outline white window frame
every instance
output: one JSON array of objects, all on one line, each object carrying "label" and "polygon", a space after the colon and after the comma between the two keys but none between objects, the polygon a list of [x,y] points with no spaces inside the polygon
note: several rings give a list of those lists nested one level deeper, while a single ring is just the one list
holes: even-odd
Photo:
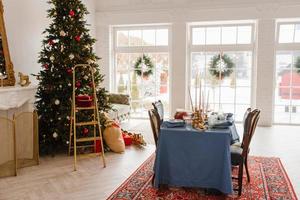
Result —
[{"label": "white window frame", "polygon": [[[282,25],[289,24],[295,24],[293,25],[299,24],[300,26],[300,19],[298,20],[287,20],[283,21],[279,20],[276,21],[276,32],[275,36],[276,40],[275,45],[275,66],[274,64],[275,69],[274,72],[275,76],[276,76],[277,72],[277,65],[276,67],[277,61],[277,52],[281,52],[288,51],[286,52],[300,51],[300,42],[286,43],[279,43],[280,30],[280,26]],[[296,123],[291,123],[291,113],[289,113],[289,123],[285,123],[275,122],[275,113],[274,111],[273,113],[273,124],[278,125],[300,125],[300,124]],[[276,89],[276,79],[277,77],[275,77],[273,82],[273,91],[277,90]],[[275,94],[274,96],[274,101],[273,110],[275,111],[275,106],[277,106],[275,103]],[[294,32],[294,36],[292,37],[295,37],[295,29]],[[288,101],[291,102],[291,99]],[[291,106],[291,103],[288,105]],[[292,63],[294,62],[292,59]],[[291,86],[288,88],[292,88]]]},{"label": "white window frame", "polygon": [[[229,52],[248,51],[252,51],[252,67],[250,85],[250,107],[254,106],[255,98],[255,86],[254,82],[256,73],[256,50],[255,52],[256,46],[256,22],[253,20],[247,20],[247,22],[239,21],[230,21],[221,22],[213,23],[215,22],[196,23],[192,23],[188,24],[188,38],[187,53],[188,51],[187,58],[187,75],[186,90],[187,92],[190,85],[191,76],[192,54],[194,52]],[[230,27],[234,26],[252,26],[251,39],[251,44],[207,44],[193,45],[192,42],[193,32],[193,28],[221,27]],[[190,100],[188,94],[186,94],[186,107],[190,109]],[[221,28],[220,39],[220,43],[222,43],[222,30]],[[236,89],[235,91],[235,97],[236,95]],[[233,103],[236,105],[236,102]]]},{"label": "white window frame", "polygon": [[[171,24],[145,24],[141,25],[129,24],[130,25],[111,26],[111,42],[110,63],[110,70],[111,68],[110,75],[110,87],[113,92],[117,92],[117,87],[116,82],[117,84],[116,76],[113,76],[117,73],[116,64],[116,60],[115,55],[118,53],[168,53],[169,55],[169,80],[168,84],[169,92],[169,109],[170,111],[172,102],[171,97],[171,93],[172,95],[171,87],[172,75],[171,77],[172,71],[172,28]],[[124,46],[118,47],[117,44],[117,32],[122,30],[126,31],[135,30],[154,30],[159,29],[168,29],[168,45],[164,46],[157,45],[149,46],[132,46],[122,47]]]}]

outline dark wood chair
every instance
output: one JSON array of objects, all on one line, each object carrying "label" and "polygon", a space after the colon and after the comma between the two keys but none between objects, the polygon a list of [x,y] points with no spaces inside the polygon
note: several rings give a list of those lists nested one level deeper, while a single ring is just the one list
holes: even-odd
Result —
[{"label": "dark wood chair", "polygon": [[152,110],[148,110],[149,117],[154,139],[156,147],[157,147],[158,142],[158,138],[160,130],[160,124],[161,126],[160,119],[158,112],[154,109],[150,109]]},{"label": "dark wood chair", "polygon": [[242,190],[243,172],[244,166],[245,166],[247,177],[248,182],[250,182],[250,176],[248,168],[248,160],[249,148],[251,141],[252,138],[255,132],[256,127],[260,116],[260,110],[256,109],[252,110],[254,111],[249,112],[245,120],[244,127],[244,133],[243,140],[241,144],[241,146],[235,145],[231,145],[230,149],[231,151],[231,164],[234,166],[238,166],[238,177],[233,177],[233,179],[237,179],[238,181],[238,188],[233,190],[238,190],[238,194],[240,197]]},{"label": "dark wood chair", "polygon": [[161,125],[164,119],[164,108],[162,103],[161,100],[159,100],[153,103],[152,104],[154,108],[157,112],[159,116],[160,120],[160,123]]},{"label": "dark wood chair", "polygon": [[[251,111],[251,108],[247,108],[244,114],[243,118],[243,122],[242,125],[243,123],[243,128],[245,129],[245,122],[248,115]],[[235,139],[234,143],[231,145],[233,145],[241,147],[242,143],[241,141],[240,143],[240,138],[238,135]],[[246,133],[245,130],[243,132],[243,138],[245,133]]]}]

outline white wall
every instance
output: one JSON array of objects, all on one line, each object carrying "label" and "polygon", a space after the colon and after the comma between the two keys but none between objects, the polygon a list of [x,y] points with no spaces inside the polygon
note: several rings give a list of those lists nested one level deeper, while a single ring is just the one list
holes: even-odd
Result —
[{"label": "white wall", "polygon": [[185,108],[185,99],[186,89],[184,85],[186,81],[186,47],[187,43],[186,30],[186,23],[190,22],[211,21],[236,20],[256,20],[258,30],[256,50],[258,54],[255,66],[257,69],[257,74],[254,78],[254,82],[258,85],[253,84],[254,94],[253,105],[263,110],[259,124],[269,126],[272,124],[273,109],[274,77],[274,60],[275,18],[300,18],[300,0],[287,0],[283,1],[277,0],[252,0],[247,1],[233,0],[215,0],[211,1],[205,0],[105,0],[97,0],[97,6],[96,22],[97,24],[97,37],[98,41],[97,46],[98,53],[103,57],[101,64],[105,67],[104,71],[107,77],[105,81],[105,86],[110,89],[110,64],[109,60],[110,50],[110,42],[109,38],[110,25],[132,24],[155,23],[171,23],[173,30],[173,50],[171,53],[172,60],[171,103],[171,110],[174,114],[175,109],[180,107]]},{"label": "white wall", "polygon": [[[3,0],[4,6],[4,14],[8,40],[12,61],[14,65],[15,73],[20,71],[27,74],[36,73],[40,70],[40,66],[37,62],[39,53],[41,49],[42,41],[43,37],[42,33],[48,25],[50,21],[47,18],[47,13],[46,11],[49,7],[46,0]],[[84,0],[91,14],[88,17],[88,22],[92,25],[91,30],[92,35],[95,36],[95,0]],[[36,83],[36,80],[33,78],[30,79]]]}]

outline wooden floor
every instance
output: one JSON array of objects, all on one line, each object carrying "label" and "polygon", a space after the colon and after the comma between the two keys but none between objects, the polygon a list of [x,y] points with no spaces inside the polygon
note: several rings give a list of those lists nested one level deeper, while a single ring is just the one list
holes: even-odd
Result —
[{"label": "wooden floor", "polygon": [[[73,172],[73,159],[64,155],[56,156],[55,158],[49,157],[45,157],[41,158],[41,165],[22,169],[20,169],[18,177],[0,178],[0,200],[63,200],[67,199],[74,200],[100,200],[105,199],[128,177],[153,153],[155,149],[153,143],[151,130],[148,121],[142,120],[131,120],[123,124],[123,127],[130,130],[143,133],[149,145],[144,148],[138,148],[133,146],[126,149],[126,153],[122,154],[107,153],[107,167],[102,169],[102,163],[99,158],[86,158],[79,161],[78,171]],[[287,172],[293,184],[298,197],[300,194],[300,158],[299,154],[300,150],[300,127],[282,126],[276,126],[272,128],[265,128],[259,127],[254,137],[251,149],[251,155],[270,156],[280,157]]]}]

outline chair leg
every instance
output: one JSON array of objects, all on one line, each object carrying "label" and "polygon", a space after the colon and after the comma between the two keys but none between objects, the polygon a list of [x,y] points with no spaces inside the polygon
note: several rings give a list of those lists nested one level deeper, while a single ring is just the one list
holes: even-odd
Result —
[{"label": "chair leg", "polygon": [[155,174],[155,172],[152,177],[152,180],[151,181],[153,186],[154,186]]},{"label": "chair leg", "polygon": [[250,176],[248,168],[248,156],[246,156],[245,161],[245,165],[247,177],[248,182],[250,182]]},{"label": "chair leg", "polygon": [[241,196],[242,190],[243,175],[243,164],[244,166],[243,162],[245,161],[242,161],[239,166],[238,181],[238,195]]}]

